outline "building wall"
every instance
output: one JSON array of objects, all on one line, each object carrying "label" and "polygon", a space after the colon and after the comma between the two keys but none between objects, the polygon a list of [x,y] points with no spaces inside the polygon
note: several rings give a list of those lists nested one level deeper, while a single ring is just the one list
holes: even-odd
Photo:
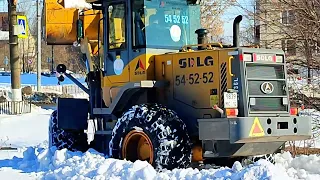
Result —
[{"label": "building wall", "polygon": [[8,16],[8,12],[0,12],[0,30],[3,31],[9,31],[9,25]]},{"label": "building wall", "polygon": [[[32,60],[32,67],[36,59],[36,39],[32,36],[30,36],[26,39],[20,39],[18,40],[19,44],[19,56],[21,63],[21,70],[23,67],[23,59],[26,64],[29,61],[27,60]],[[6,56],[9,58],[10,58],[10,50],[9,46],[8,41],[0,41],[0,68],[5,68],[6,66],[4,60]],[[9,68],[9,65],[6,67]]]},{"label": "building wall", "polygon": [[284,50],[288,59],[293,59],[301,55],[299,52],[297,52],[295,41],[291,39],[287,39],[287,33],[291,33],[290,28],[292,20],[291,11],[287,9],[277,0],[256,0],[255,26],[255,35],[256,41],[261,47],[270,48],[280,48]]}]

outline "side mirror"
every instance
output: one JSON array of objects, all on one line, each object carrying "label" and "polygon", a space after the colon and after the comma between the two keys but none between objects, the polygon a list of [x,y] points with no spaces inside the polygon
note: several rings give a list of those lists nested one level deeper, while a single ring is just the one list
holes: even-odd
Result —
[{"label": "side mirror", "polygon": [[80,19],[78,19],[77,22],[77,38],[78,42],[81,38],[84,38],[83,23],[84,22]]}]

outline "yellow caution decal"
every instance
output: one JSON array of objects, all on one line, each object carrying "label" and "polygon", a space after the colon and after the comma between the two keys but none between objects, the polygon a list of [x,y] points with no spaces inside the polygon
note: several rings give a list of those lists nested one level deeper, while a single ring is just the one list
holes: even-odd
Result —
[{"label": "yellow caution decal", "polygon": [[249,137],[257,137],[264,136],[265,134],[263,129],[257,116],[254,120],[254,121],[249,134]]},{"label": "yellow caution decal", "polygon": [[214,107],[212,106],[219,104],[219,96],[217,95],[210,95],[210,107]]}]

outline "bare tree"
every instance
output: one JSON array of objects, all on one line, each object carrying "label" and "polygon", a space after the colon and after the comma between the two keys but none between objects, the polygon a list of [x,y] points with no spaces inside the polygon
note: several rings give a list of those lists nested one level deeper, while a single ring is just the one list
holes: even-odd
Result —
[{"label": "bare tree", "polygon": [[[36,49],[37,37],[37,20],[36,1],[19,1],[17,5],[17,10],[23,14],[26,15],[28,24],[28,38],[23,39],[19,39],[20,56],[22,67],[23,72],[33,71],[36,70],[36,53],[37,47]],[[82,56],[79,48],[76,48],[71,45],[59,45],[54,47],[53,53],[54,59],[54,69],[57,64],[62,63],[67,65],[70,70],[76,72],[83,71],[85,66],[81,60]],[[42,65],[41,64],[43,72],[47,70],[51,71],[51,64],[47,60],[48,58],[52,59],[52,45],[47,45],[43,39],[42,42],[42,61],[41,59]],[[31,64],[27,63],[31,61]]]},{"label": "bare tree", "polygon": [[297,50],[301,53],[303,58],[299,58],[297,62],[301,65],[306,66],[308,70],[307,74],[308,78],[308,83],[311,84],[311,70],[319,67],[319,41],[320,31],[319,33],[320,27],[320,0],[280,0],[284,8],[288,9],[288,12],[291,12],[291,14],[288,14],[290,19],[293,24],[289,26],[292,30],[291,33],[288,33],[287,37],[292,39],[296,39],[297,43]]},{"label": "bare tree", "polygon": [[254,28],[253,23],[250,23],[253,21],[249,19],[247,19],[241,24],[245,27],[243,28],[241,28],[239,36],[240,36],[240,40],[242,45],[245,46],[250,46],[255,45]]},{"label": "bare tree", "polygon": [[307,74],[310,84],[311,70],[319,68],[319,48],[320,10],[320,0],[255,0],[255,8],[249,9],[238,3],[237,6],[242,8],[247,13],[247,17],[255,20],[255,40],[263,47],[282,48],[286,53],[288,62],[294,65],[299,65],[308,68],[308,74]]},{"label": "bare tree", "polygon": [[[253,8],[249,9],[242,4],[237,3],[237,6],[243,9],[248,17],[254,20],[254,37],[257,43],[266,48],[281,48],[285,51],[287,59],[288,73],[290,76],[294,76],[291,74],[298,74],[294,71],[299,70],[299,76],[304,75],[300,73],[306,68],[307,73],[306,74],[308,85],[298,84],[296,78],[292,78],[288,84],[290,92],[291,105],[320,110],[320,106],[319,81],[313,81],[313,77],[312,72],[319,71],[320,63],[319,65],[320,56],[319,52],[320,22],[320,0],[250,0],[251,2],[255,2]],[[319,118],[314,118],[313,122],[315,124],[313,131],[313,138],[310,142],[319,135],[318,131],[319,129]],[[310,147],[312,143],[308,143],[304,146]]]},{"label": "bare tree", "polygon": [[218,39],[222,36],[224,31],[223,28],[223,22],[221,18],[221,17],[227,8],[231,6],[236,1],[234,0],[202,0],[201,3],[201,25],[209,31],[208,36],[209,38],[214,39]]}]

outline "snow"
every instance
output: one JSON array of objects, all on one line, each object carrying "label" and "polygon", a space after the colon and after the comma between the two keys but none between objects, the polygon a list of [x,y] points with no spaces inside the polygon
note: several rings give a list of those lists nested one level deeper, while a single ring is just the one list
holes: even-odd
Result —
[{"label": "snow", "polygon": [[91,4],[85,2],[87,1],[84,0],[65,0],[64,3],[64,7],[67,8],[74,8],[82,10],[83,9],[90,9],[92,8]]},{"label": "snow", "polygon": [[32,113],[28,114],[14,116],[4,115],[0,115],[0,145],[15,147],[34,146],[44,143],[44,140],[48,139],[48,118],[53,110],[48,110],[42,109],[38,107],[32,107]]},{"label": "snow", "polygon": [[79,180],[91,179],[95,180],[102,179],[130,179],[134,180],[138,179],[155,180],[162,179],[167,180],[190,179],[246,179],[244,180],[263,179],[283,180],[292,179],[320,179],[320,157],[317,155],[305,155],[293,158],[288,152],[276,155],[276,163],[272,165],[269,161],[261,160],[244,168],[239,162],[234,163],[232,168],[223,167],[218,169],[211,169],[201,170],[189,168],[187,169],[175,169],[171,171],[166,171],[158,172],[150,165],[144,161],[140,161],[132,162],[124,160],[118,160],[106,157],[92,149],[84,153],[67,151],[66,149],[57,151],[55,148],[48,149],[47,144],[48,134],[48,121],[52,110],[46,110],[33,106],[32,113],[18,116],[0,115],[0,137],[7,142],[1,142],[0,146],[6,146],[10,145],[19,148],[17,150],[5,151],[0,151],[0,176],[3,179],[42,179],[46,180],[61,179],[81,179]]},{"label": "snow", "polygon": [[[301,156],[293,159],[289,153],[276,154],[276,164],[274,165],[265,160],[261,160],[244,168],[239,162],[235,163],[232,168],[223,167],[218,169],[211,169],[201,170],[189,168],[187,169],[175,169],[171,171],[167,171],[159,172],[155,171],[151,165],[144,161],[139,161],[133,162],[104,157],[103,155],[91,149],[84,153],[76,152],[70,152],[64,149],[58,151],[54,148],[49,149],[28,147],[23,153],[23,157],[15,157],[11,159],[4,160],[1,164],[23,172],[28,173],[34,178],[37,175],[39,179],[97,179],[126,179],[130,180],[141,179],[151,180],[156,179],[172,180],[185,179],[269,179],[283,180],[290,179],[320,179],[319,170],[320,157],[315,155],[305,156]],[[14,172],[9,171],[10,175]],[[5,171],[8,169],[0,169]]]}]

